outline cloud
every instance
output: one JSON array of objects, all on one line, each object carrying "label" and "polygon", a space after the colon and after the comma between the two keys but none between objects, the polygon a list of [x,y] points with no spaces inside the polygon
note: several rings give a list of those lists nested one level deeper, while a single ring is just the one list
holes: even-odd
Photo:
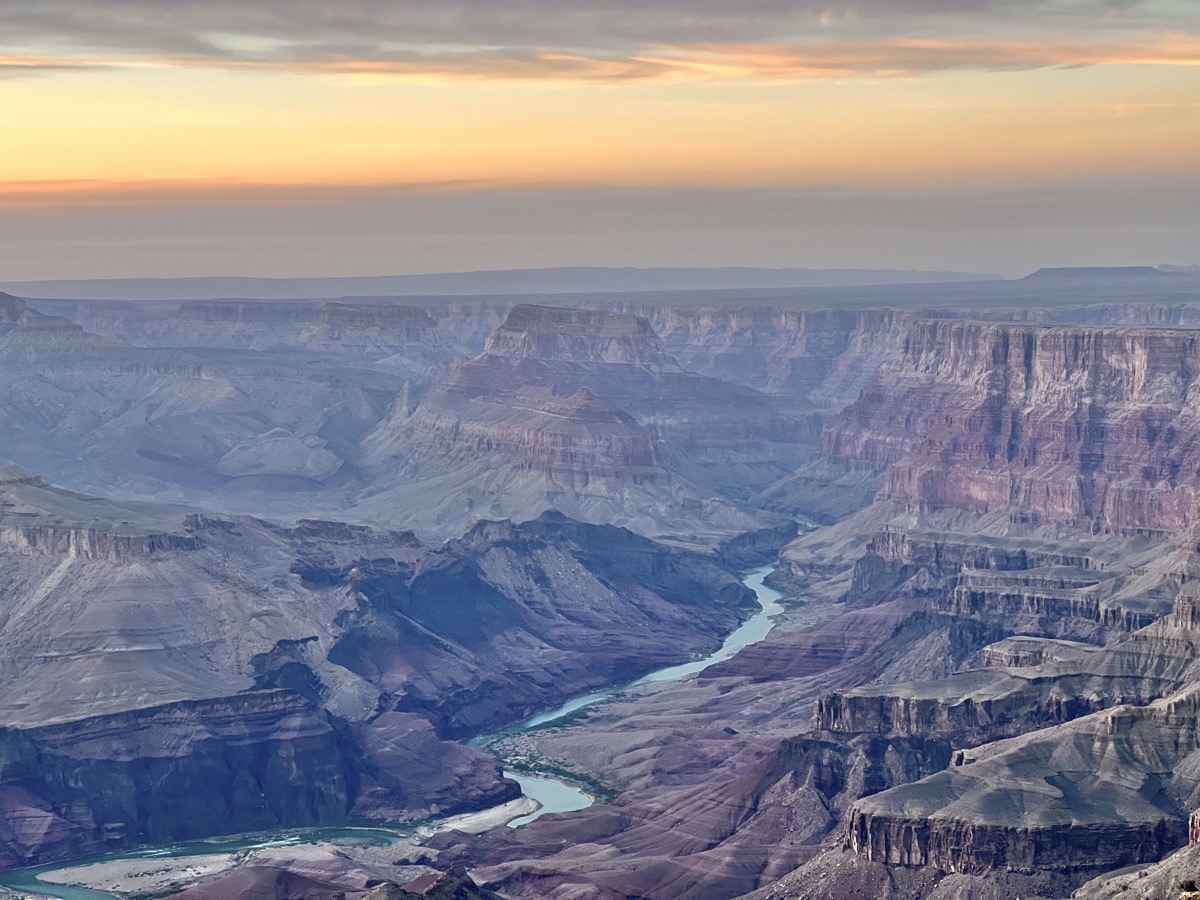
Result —
[{"label": "cloud", "polygon": [[43,56],[10,56],[0,55],[0,79],[13,78],[55,72],[71,71],[96,68],[100,65],[96,60],[80,61],[73,61],[69,59]]},{"label": "cloud", "polygon": [[276,207],[354,202],[373,203],[401,198],[485,190],[496,187],[496,182],[478,179],[423,181],[377,184],[318,184],[281,182],[267,183],[208,178],[188,179],[151,179],[136,181],[101,179],[60,179],[0,181],[0,208],[53,208],[68,205],[74,208],[158,207],[167,204],[179,209],[230,204],[238,206],[266,205]]},{"label": "cloud", "polygon": [[1006,69],[1103,63],[1195,64],[1200,57],[1200,16],[1151,0],[737,0],[409,0],[400,4],[375,0],[245,2],[241,0],[109,0],[103,4],[58,0],[0,0],[0,48],[8,47],[11,64],[0,63],[0,73],[14,75],[73,68],[139,64],[268,69],[341,76],[428,79],[502,79],[524,81],[625,81],[743,78],[789,79],[851,75],[908,74],[949,69]]},{"label": "cloud", "polygon": [[275,58],[220,58],[185,53],[156,62],[76,57],[29,59],[0,57],[0,77],[85,69],[160,66],[277,71],[365,80],[557,82],[612,83],[706,81],[797,81],[836,77],[907,77],[949,70],[1002,71],[1107,65],[1200,66],[1200,37],[1170,33],[1140,35],[1125,41],[1008,39],[985,39],[972,37],[821,40],[802,44],[702,44],[647,47],[627,54],[603,54],[567,49],[510,50],[506,49],[421,51],[399,50],[371,53],[319,52]]},{"label": "cloud", "polygon": [[1057,42],[1030,40],[983,40],[975,38],[903,39],[857,39],[796,44],[712,44],[653,47],[625,56],[597,55],[561,50],[528,53],[484,52],[425,54],[394,53],[376,58],[338,56],[287,63],[287,68],[318,74],[406,79],[590,81],[603,82],[713,80],[801,80],[830,77],[873,76],[910,76],[945,70],[1016,70],[1108,64],[1200,66],[1200,38],[1177,35],[1148,35],[1132,42]]}]

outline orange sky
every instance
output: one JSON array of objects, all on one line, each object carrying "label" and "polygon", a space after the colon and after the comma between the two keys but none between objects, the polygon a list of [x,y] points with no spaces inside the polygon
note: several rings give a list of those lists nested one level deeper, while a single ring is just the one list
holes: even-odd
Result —
[{"label": "orange sky", "polygon": [[119,208],[130,222],[153,211],[209,204],[292,207],[398,195],[610,187],[725,189],[843,186],[858,190],[973,189],[1119,177],[1184,176],[1200,172],[1200,4],[1192,0],[983,0],[958,6],[935,0],[860,0],[856,3],[755,0],[726,5],[688,0],[523,0],[389,4],[375,0],[172,3],[167,0],[114,0],[102,5],[43,0],[0,9],[0,210]]},{"label": "orange sky", "polygon": [[[795,74],[782,50],[743,48],[706,55],[715,71],[671,72],[641,80],[424,74],[369,74],[271,67],[225,69],[164,61],[13,77],[0,81],[0,120],[10,124],[0,135],[0,198],[61,197],[65,193],[167,181],[186,191],[188,183],[398,184],[471,181],[529,184],[768,185],[772,184],[949,185],[1053,177],[1194,170],[1200,150],[1200,43],[1176,35],[1154,42],[1076,53],[1045,46],[1000,47],[1018,59],[1111,57],[1125,62],[1005,71],[946,70],[917,74]],[[861,67],[871,51],[844,47],[846,67]]]}]

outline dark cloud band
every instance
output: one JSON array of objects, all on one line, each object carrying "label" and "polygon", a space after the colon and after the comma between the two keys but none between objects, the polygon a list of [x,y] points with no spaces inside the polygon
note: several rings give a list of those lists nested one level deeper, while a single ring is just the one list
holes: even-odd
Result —
[{"label": "dark cloud band", "polygon": [[108,0],[102,3],[71,0],[0,0],[0,46],[7,50],[0,75],[149,61],[188,66],[281,68],[332,74],[620,81],[708,77],[796,78],[835,74],[906,74],[957,68],[1003,69],[1129,61],[1177,63],[1197,60],[1195,36],[1200,35],[1200,12],[1188,17],[1147,0],[621,0],[478,0],[474,3],[409,0],[402,4],[369,0],[245,2],[241,0]]}]

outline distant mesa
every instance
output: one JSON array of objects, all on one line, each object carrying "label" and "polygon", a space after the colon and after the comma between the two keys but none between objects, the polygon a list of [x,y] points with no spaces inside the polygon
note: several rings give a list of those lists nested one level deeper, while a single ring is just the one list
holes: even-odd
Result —
[{"label": "distant mesa", "polygon": [[1033,281],[1075,279],[1165,277],[1171,277],[1180,273],[1147,266],[1123,266],[1109,267],[1097,266],[1095,267],[1050,267],[1042,268],[1025,277],[1022,281]]},{"label": "distant mesa", "polygon": [[521,303],[510,311],[505,322],[488,338],[483,355],[526,361],[543,361],[551,363],[628,364],[644,366],[657,370],[682,371],[663,346],[648,320],[644,317],[597,310],[555,308]]},{"label": "distant mesa", "polygon": [[29,297],[124,300],[202,300],[216,298],[270,299],[326,299],[349,296],[383,295],[401,297],[591,293],[757,289],[958,282],[998,280],[999,275],[954,271],[871,269],[834,269],[723,267],[702,268],[562,267],[553,268],[437,273],[433,274],[326,278],[279,278],[217,277],[14,281],[0,285],[10,292]]},{"label": "distant mesa", "polygon": [[1158,267],[1161,272],[1172,274],[1179,274],[1196,276],[1200,276],[1200,264],[1182,265],[1176,265],[1164,264]]},{"label": "distant mesa", "polygon": [[85,334],[81,326],[64,317],[45,315],[28,307],[24,300],[7,293],[0,292],[0,338],[10,339],[19,344],[28,340],[36,341],[66,337],[76,342],[93,343],[112,343],[95,335]]}]

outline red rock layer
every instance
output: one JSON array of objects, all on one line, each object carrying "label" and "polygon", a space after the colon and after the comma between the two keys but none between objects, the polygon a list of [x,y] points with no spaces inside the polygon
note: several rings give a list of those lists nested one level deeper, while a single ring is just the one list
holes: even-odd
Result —
[{"label": "red rock layer", "polygon": [[880,498],[900,500],[913,510],[953,508],[982,513],[1008,509],[1013,518],[1038,523],[1064,523],[1121,533],[1162,532],[1186,527],[1194,521],[1200,481],[1200,402],[1193,388],[1200,371],[1200,333],[1138,328],[1057,328],[927,319],[912,323],[900,354],[822,436],[822,453],[848,466],[887,469]]}]

